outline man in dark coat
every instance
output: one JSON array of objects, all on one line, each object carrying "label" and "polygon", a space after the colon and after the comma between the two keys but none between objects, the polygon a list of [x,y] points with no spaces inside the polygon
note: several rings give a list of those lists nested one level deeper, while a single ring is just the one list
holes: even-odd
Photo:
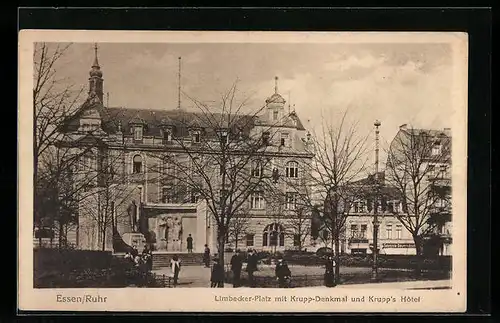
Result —
[{"label": "man in dark coat", "polygon": [[278,280],[279,286],[279,288],[284,288],[288,287],[288,283],[290,282],[291,274],[291,272],[286,262],[281,258],[279,259],[275,269],[275,274]]},{"label": "man in dark coat", "polygon": [[242,258],[239,250],[236,250],[236,252],[232,257],[230,262],[231,266],[231,270],[233,273],[233,287],[239,287],[240,285],[240,278],[242,266]]},{"label": "man in dark coat", "polygon": [[249,286],[251,287],[255,287],[254,272],[257,271],[257,263],[258,261],[257,256],[253,250],[249,250],[246,270],[248,274]]},{"label": "man in dark coat", "polygon": [[209,268],[210,266],[210,249],[207,244],[205,244],[205,248],[203,257],[203,261],[205,265],[206,268]]},{"label": "man in dark coat", "polygon": [[145,261],[147,270],[150,271],[152,270],[153,258],[152,251],[150,247],[146,244],[144,248],[142,253],[142,257]]},{"label": "man in dark coat", "polygon": [[222,288],[223,286],[224,278],[225,274],[223,266],[219,263],[219,259],[215,258],[214,260],[214,264],[212,268],[211,277],[211,288],[217,287],[218,288]]},{"label": "man in dark coat", "polygon": [[188,253],[192,253],[193,249],[193,239],[190,233],[187,239],[187,247]]}]

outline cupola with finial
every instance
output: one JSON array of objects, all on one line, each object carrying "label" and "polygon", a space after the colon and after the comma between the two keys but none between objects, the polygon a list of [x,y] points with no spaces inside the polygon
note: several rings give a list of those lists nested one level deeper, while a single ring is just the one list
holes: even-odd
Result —
[{"label": "cupola with finial", "polygon": [[94,46],[94,50],[95,54],[94,61],[89,72],[90,77],[89,80],[89,89],[88,93],[90,97],[94,95],[99,99],[101,103],[104,103],[103,98],[103,80],[102,78],[103,74],[100,68],[98,60],[98,49],[97,42]]},{"label": "cupola with finial", "polygon": [[284,98],[278,93],[278,78],[276,75],[275,80],[275,90],[273,95],[266,99],[266,104],[268,111],[268,117],[270,122],[276,123],[283,118],[284,108],[286,102]]}]

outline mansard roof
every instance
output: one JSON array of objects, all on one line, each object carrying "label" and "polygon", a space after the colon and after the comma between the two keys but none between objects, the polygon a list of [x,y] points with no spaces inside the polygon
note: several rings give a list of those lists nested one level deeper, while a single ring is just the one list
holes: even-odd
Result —
[{"label": "mansard roof", "polygon": [[[215,113],[209,114],[187,111],[181,109],[167,110],[156,110],[134,109],[119,107],[112,107],[108,108],[104,108],[101,113],[103,130],[109,134],[115,134],[118,130],[118,123],[121,122],[123,133],[130,133],[130,127],[134,124],[129,121],[140,119],[147,125],[144,134],[154,136],[161,136],[161,130],[163,126],[168,125],[174,127],[175,136],[188,136],[191,128],[202,128],[207,135],[214,135],[217,128],[228,128],[228,123],[223,121],[222,114]],[[255,124],[255,117],[247,115],[235,116],[231,123],[231,130],[238,133],[242,132],[247,135]]]}]

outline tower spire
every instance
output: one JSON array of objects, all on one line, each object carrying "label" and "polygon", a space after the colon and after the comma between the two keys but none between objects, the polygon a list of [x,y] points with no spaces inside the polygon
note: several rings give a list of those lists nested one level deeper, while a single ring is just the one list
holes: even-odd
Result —
[{"label": "tower spire", "polygon": [[97,43],[94,43],[94,47],[95,55],[94,62],[92,67],[99,67],[98,58],[98,47]]},{"label": "tower spire", "polygon": [[89,97],[95,95],[99,100],[101,104],[104,104],[103,97],[103,80],[102,78],[103,74],[100,68],[98,60],[98,47],[97,43],[94,43],[94,52],[95,54],[93,63],[89,72],[90,77],[89,80]]},{"label": "tower spire", "polygon": [[178,109],[181,109],[181,57],[178,57]]},{"label": "tower spire", "polygon": [[275,76],[275,92],[277,95],[278,91],[278,78],[279,77]]}]

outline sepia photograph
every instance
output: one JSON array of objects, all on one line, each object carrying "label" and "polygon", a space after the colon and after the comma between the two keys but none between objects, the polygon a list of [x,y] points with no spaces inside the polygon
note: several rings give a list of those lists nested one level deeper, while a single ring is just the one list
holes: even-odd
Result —
[{"label": "sepia photograph", "polygon": [[[30,119],[21,133],[27,146],[20,168],[26,172],[24,192],[33,203],[19,212],[21,252],[20,278],[35,295],[54,290],[53,305],[105,304],[111,297],[101,292],[108,289],[121,294],[149,291],[168,297],[180,307],[205,289],[213,302],[258,306],[263,303],[311,304],[343,303],[360,310],[366,303],[419,306],[421,291],[459,293],[452,308],[465,305],[466,211],[467,34],[456,33],[400,33],[318,33],[257,33],[230,33],[226,39],[217,32],[193,34],[168,32],[137,34],[122,31],[121,38],[98,32],[32,32],[20,49],[31,65],[22,67],[27,77],[19,117]],[[79,293],[81,289],[101,291]]]}]

